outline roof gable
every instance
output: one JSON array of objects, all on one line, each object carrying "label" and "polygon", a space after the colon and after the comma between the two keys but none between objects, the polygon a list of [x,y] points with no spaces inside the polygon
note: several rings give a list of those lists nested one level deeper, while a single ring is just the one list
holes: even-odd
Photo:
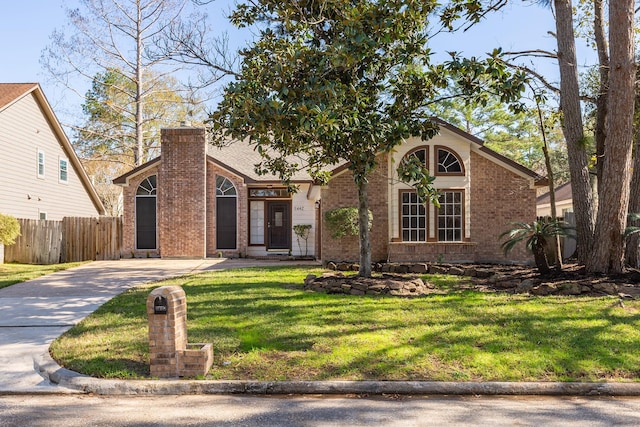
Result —
[{"label": "roof gable", "polygon": [[0,114],[8,108],[26,96],[32,94],[47,121],[51,127],[62,149],[70,162],[98,213],[101,215],[105,215],[105,208],[83,167],[61,125],[51,107],[38,83],[0,83]]},{"label": "roof gable", "polygon": [[539,175],[537,173],[526,167],[485,146],[483,140],[441,119],[435,118],[434,120],[442,128],[444,128],[460,136],[468,141],[471,145],[471,149],[483,155],[496,163],[513,170],[519,174],[534,179],[536,185],[545,185],[547,181],[546,178]]},{"label": "roof gable", "polygon": [[[547,181],[545,177],[542,177],[535,172],[520,164],[492,150],[484,145],[484,141],[477,137],[439,118],[431,119],[439,126],[440,130],[446,130],[463,139],[470,145],[470,149],[488,159],[494,163],[511,170],[517,174],[532,180],[536,186],[546,185]],[[333,176],[343,173],[348,169],[349,161],[336,166],[332,171]],[[421,142],[424,144],[434,141],[433,139]]]}]

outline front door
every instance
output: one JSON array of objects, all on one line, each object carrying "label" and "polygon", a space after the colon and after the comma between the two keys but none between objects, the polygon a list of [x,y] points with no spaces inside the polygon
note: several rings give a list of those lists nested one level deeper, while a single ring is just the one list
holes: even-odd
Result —
[{"label": "front door", "polygon": [[290,202],[284,201],[276,201],[272,202],[268,202],[267,235],[267,249],[291,249],[291,222],[290,217],[291,209]]}]

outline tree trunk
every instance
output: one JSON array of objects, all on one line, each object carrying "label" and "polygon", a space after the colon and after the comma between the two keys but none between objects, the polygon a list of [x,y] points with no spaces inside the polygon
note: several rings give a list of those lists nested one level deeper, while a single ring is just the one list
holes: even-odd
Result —
[{"label": "tree trunk", "polygon": [[[541,109],[537,97],[536,98],[536,104],[539,122],[539,125],[543,141],[542,149],[545,161],[545,166],[547,171],[550,202],[551,217],[554,222],[558,218],[555,199],[555,184],[554,175],[548,148],[548,144],[546,136],[546,130]],[[560,236],[555,236],[554,241],[554,246],[555,266],[558,271],[561,271],[563,266],[562,264],[563,256],[562,256]]]},{"label": "tree trunk", "polygon": [[607,100],[609,73],[609,49],[606,36],[603,0],[594,0],[594,35],[599,62],[599,76],[600,82],[596,102],[596,121],[594,134],[596,145],[596,172],[598,188],[598,194],[601,194],[600,185],[602,178],[604,148],[606,137]]},{"label": "tree trunk", "polygon": [[368,191],[368,183],[363,178],[357,182],[358,193],[359,233],[359,245],[360,249],[359,270],[359,275],[363,277],[371,277],[371,247],[369,225]]},{"label": "tree trunk", "polygon": [[560,74],[560,105],[563,116],[563,132],[566,140],[572,187],[572,195],[576,221],[577,243],[577,256],[579,261],[583,263],[587,260],[592,247],[594,223],[593,202],[588,166],[588,157],[585,149],[582,114],[580,103],[576,51],[571,0],[555,0],[557,41],[558,47],[558,58]]},{"label": "tree trunk", "polygon": [[608,103],[608,110],[616,113],[607,116],[606,132],[607,138],[604,150],[604,158],[599,208],[595,228],[595,241],[599,243],[594,247],[589,261],[586,267],[588,272],[609,273],[621,273],[624,268],[624,239],[623,235],[626,225],[629,201],[633,136],[633,119],[635,96],[635,77],[636,73],[633,32],[634,28],[634,0],[617,0],[609,4],[609,41],[611,46]]},{"label": "tree trunk", "polygon": [[135,100],[135,118],[136,138],[135,163],[136,166],[142,165],[145,161],[144,156],[143,112],[143,72],[142,63],[143,65],[142,55],[144,47],[142,40],[142,23],[143,19],[140,1],[138,0],[137,5],[137,10],[138,14],[136,23],[137,27],[136,36],[136,45],[135,84],[136,89]]},{"label": "tree trunk", "polygon": [[[636,134],[635,149],[633,164],[633,172],[631,180],[630,191],[629,212],[634,213],[640,213],[640,130],[636,124],[635,136]],[[640,264],[640,233],[635,233],[628,237],[626,243],[626,251],[625,253],[626,263],[632,267],[637,268]],[[636,226],[636,227],[640,226],[640,221],[632,221],[629,225]]]},{"label": "tree trunk", "polygon": [[539,244],[541,245],[535,245],[532,250],[534,257],[534,262],[535,262],[540,274],[544,275],[549,273],[550,271],[548,260],[546,254],[546,249],[545,245]]}]

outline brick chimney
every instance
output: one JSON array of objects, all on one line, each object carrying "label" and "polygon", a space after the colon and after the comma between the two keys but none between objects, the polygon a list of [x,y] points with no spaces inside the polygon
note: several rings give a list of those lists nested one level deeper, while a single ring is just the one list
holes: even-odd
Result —
[{"label": "brick chimney", "polygon": [[161,130],[161,163],[158,182],[158,217],[160,253],[163,258],[183,257],[188,258],[206,258],[206,132],[205,128],[181,127]]}]

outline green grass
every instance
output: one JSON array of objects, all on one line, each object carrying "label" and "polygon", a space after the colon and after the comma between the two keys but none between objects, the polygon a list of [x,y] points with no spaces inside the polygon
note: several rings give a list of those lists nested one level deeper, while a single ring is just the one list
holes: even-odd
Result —
[{"label": "green grass", "polygon": [[74,263],[67,263],[48,265],[15,264],[11,263],[0,264],[0,289],[14,284],[39,277],[48,274],[78,266],[84,263],[80,262],[76,262]]},{"label": "green grass", "polygon": [[364,379],[459,381],[637,381],[640,377],[640,301],[627,301],[623,308],[614,297],[541,297],[460,291],[467,279],[426,276],[449,293],[409,299],[386,296],[359,297],[304,292],[301,283],[307,273],[320,271],[291,267],[203,273],[133,289],[112,300],[52,344],[53,357],[67,368],[98,377],[139,378],[149,376],[146,308],[146,297],[154,286],[180,284],[187,294],[189,342],[212,342],[214,347],[214,366],[206,377],[212,379],[298,380]]}]

